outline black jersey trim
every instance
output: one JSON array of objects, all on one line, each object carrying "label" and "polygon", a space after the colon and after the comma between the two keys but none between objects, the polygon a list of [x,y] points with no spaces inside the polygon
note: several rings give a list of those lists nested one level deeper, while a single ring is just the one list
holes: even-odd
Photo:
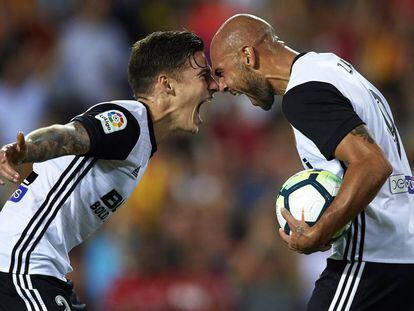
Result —
[{"label": "black jersey trim", "polygon": [[149,134],[152,148],[150,157],[150,159],[157,150],[157,145],[154,132],[152,117],[151,116],[149,107],[146,104],[142,103],[145,107],[147,112],[147,119]]},{"label": "black jersey trim", "polygon": [[302,52],[297,55],[295,57],[292,62],[290,70],[290,74],[292,71],[293,66],[298,59],[308,53],[309,52]]},{"label": "black jersey trim", "polygon": [[355,258],[358,241],[359,230],[359,226],[358,217],[356,217],[353,222],[354,226],[354,232],[352,248],[350,260],[353,262],[355,261]]},{"label": "black jersey trim", "polygon": [[[351,229],[353,229],[348,231],[346,241],[346,245],[343,257],[343,260],[354,262],[359,262],[363,261],[363,256],[365,237],[366,224],[365,217],[365,211],[362,211],[353,221]],[[352,244],[352,249],[349,254],[351,242]]]},{"label": "black jersey trim", "polygon": [[365,228],[366,224],[365,219],[365,211],[363,211],[360,213],[361,223],[361,231],[360,238],[359,251],[358,260],[359,262],[363,261],[363,254],[365,238]]},{"label": "black jersey trim", "polygon": [[29,186],[31,184],[37,179],[38,175],[36,172],[32,171],[24,180],[23,183],[24,185]]},{"label": "black jersey trim", "polygon": [[[92,107],[84,113],[73,118],[72,121],[80,122],[86,130],[90,139],[90,150],[82,156],[96,157],[101,159],[114,160],[125,160],[133,149],[139,139],[140,133],[140,127],[138,121],[128,109],[115,103],[102,103]],[[123,113],[126,119],[126,126],[124,129],[107,133],[104,132],[101,121],[95,117],[100,114],[111,111],[112,110],[117,110]]]},{"label": "black jersey trim", "polygon": [[358,116],[354,116],[353,118],[347,120],[339,127],[337,129],[331,137],[327,142],[321,149],[321,153],[329,160],[331,160],[334,158],[333,154],[339,142],[341,142],[344,137],[355,128],[361,124],[365,124]]},{"label": "black jersey trim", "polygon": [[350,247],[352,236],[352,230],[353,232],[352,223],[351,226],[348,231],[346,239],[346,244],[343,256],[343,259],[344,261],[347,260],[348,256],[348,252]]},{"label": "black jersey trim", "polygon": [[80,123],[86,131],[88,135],[90,143],[89,150],[88,152],[80,156],[88,156],[88,154],[93,153],[93,151],[97,149],[98,139],[97,139],[95,134],[93,122],[89,119],[84,117],[81,115],[82,116],[77,116],[70,121],[72,121]]},{"label": "black jersey trim", "polygon": [[[26,256],[26,261],[24,274],[28,274],[31,254],[44,235],[49,226],[54,219],[61,208],[68,198],[72,193],[79,183],[83,178],[92,168],[95,164],[98,159],[97,158],[93,158],[84,170],[76,180],[58,204],[50,217],[37,238],[31,247]],[[74,178],[69,178],[63,187],[65,189]],[[77,171],[78,174],[85,162],[87,161],[83,161],[80,165],[80,167]]]},{"label": "black jersey trim", "polygon": [[9,271],[9,273],[14,273],[14,269],[16,262],[16,253],[21,244],[22,244],[28,233],[28,232],[45,207],[48,203],[51,197],[56,191],[61,184],[64,179],[68,174],[79,159],[81,157],[76,156],[71,162],[61,175],[58,180],[55,184],[51,189],[46,197],[45,201],[43,203],[33,216],[25,228],[16,244],[13,249],[11,255],[11,261]]},{"label": "black jersey trim", "polygon": [[355,127],[364,123],[356,113],[349,99],[344,96],[334,85],[324,82],[311,81],[297,85],[286,92],[282,100],[282,109],[285,116],[292,126],[314,143],[324,157],[328,160],[334,159],[334,151],[343,138]]}]

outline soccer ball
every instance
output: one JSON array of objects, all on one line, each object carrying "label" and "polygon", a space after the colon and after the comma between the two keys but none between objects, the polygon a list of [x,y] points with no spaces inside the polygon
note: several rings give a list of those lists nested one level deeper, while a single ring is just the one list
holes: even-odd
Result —
[{"label": "soccer ball", "polygon": [[[283,207],[289,211],[295,219],[301,220],[303,212],[305,222],[310,226],[313,226],[332,202],[337,194],[342,183],[342,179],[334,174],[325,170],[312,169],[299,172],[288,179],[283,185],[278,195],[276,202],[276,213],[279,224],[286,234],[290,234],[291,231],[286,221],[279,210]],[[335,233],[332,238],[332,242],[338,239],[349,229],[351,222]]]}]

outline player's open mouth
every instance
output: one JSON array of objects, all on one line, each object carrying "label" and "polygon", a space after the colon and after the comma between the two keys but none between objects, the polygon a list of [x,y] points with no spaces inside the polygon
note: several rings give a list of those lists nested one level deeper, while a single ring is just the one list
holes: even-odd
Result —
[{"label": "player's open mouth", "polygon": [[201,106],[205,103],[210,103],[212,99],[212,97],[211,97],[202,101],[196,106],[194,114],[194,121],[196,125],[200,125],[203,121],[201,118],[200,114],[200,110]]}]

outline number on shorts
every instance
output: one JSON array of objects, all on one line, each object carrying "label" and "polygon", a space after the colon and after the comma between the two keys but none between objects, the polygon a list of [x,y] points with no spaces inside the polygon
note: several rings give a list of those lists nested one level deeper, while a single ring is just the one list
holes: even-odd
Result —
[{"label": "number on shorts", "polygon": [[64,311],[71,311],[70,307],[68,303],[63,296],[59,295],[55,297],[55,301],[58,306],[63,306],[65,307]]}]

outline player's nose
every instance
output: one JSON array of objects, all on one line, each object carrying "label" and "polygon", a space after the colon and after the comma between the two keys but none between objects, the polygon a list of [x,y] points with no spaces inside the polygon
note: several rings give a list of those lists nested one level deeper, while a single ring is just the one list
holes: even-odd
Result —
[{"label": "player's nose", "polygon": [[218,87],[219,85],[219,90],[222,92],[226,92],[228,91],[228,87],[225,83],[221,77],[219,80]]},{"label": "player's nose", "polygon": [[212,78],[209,84],[208,88],[211,94],[215,93],[215,92],[219,91],[219,86],[215,79]]}]

